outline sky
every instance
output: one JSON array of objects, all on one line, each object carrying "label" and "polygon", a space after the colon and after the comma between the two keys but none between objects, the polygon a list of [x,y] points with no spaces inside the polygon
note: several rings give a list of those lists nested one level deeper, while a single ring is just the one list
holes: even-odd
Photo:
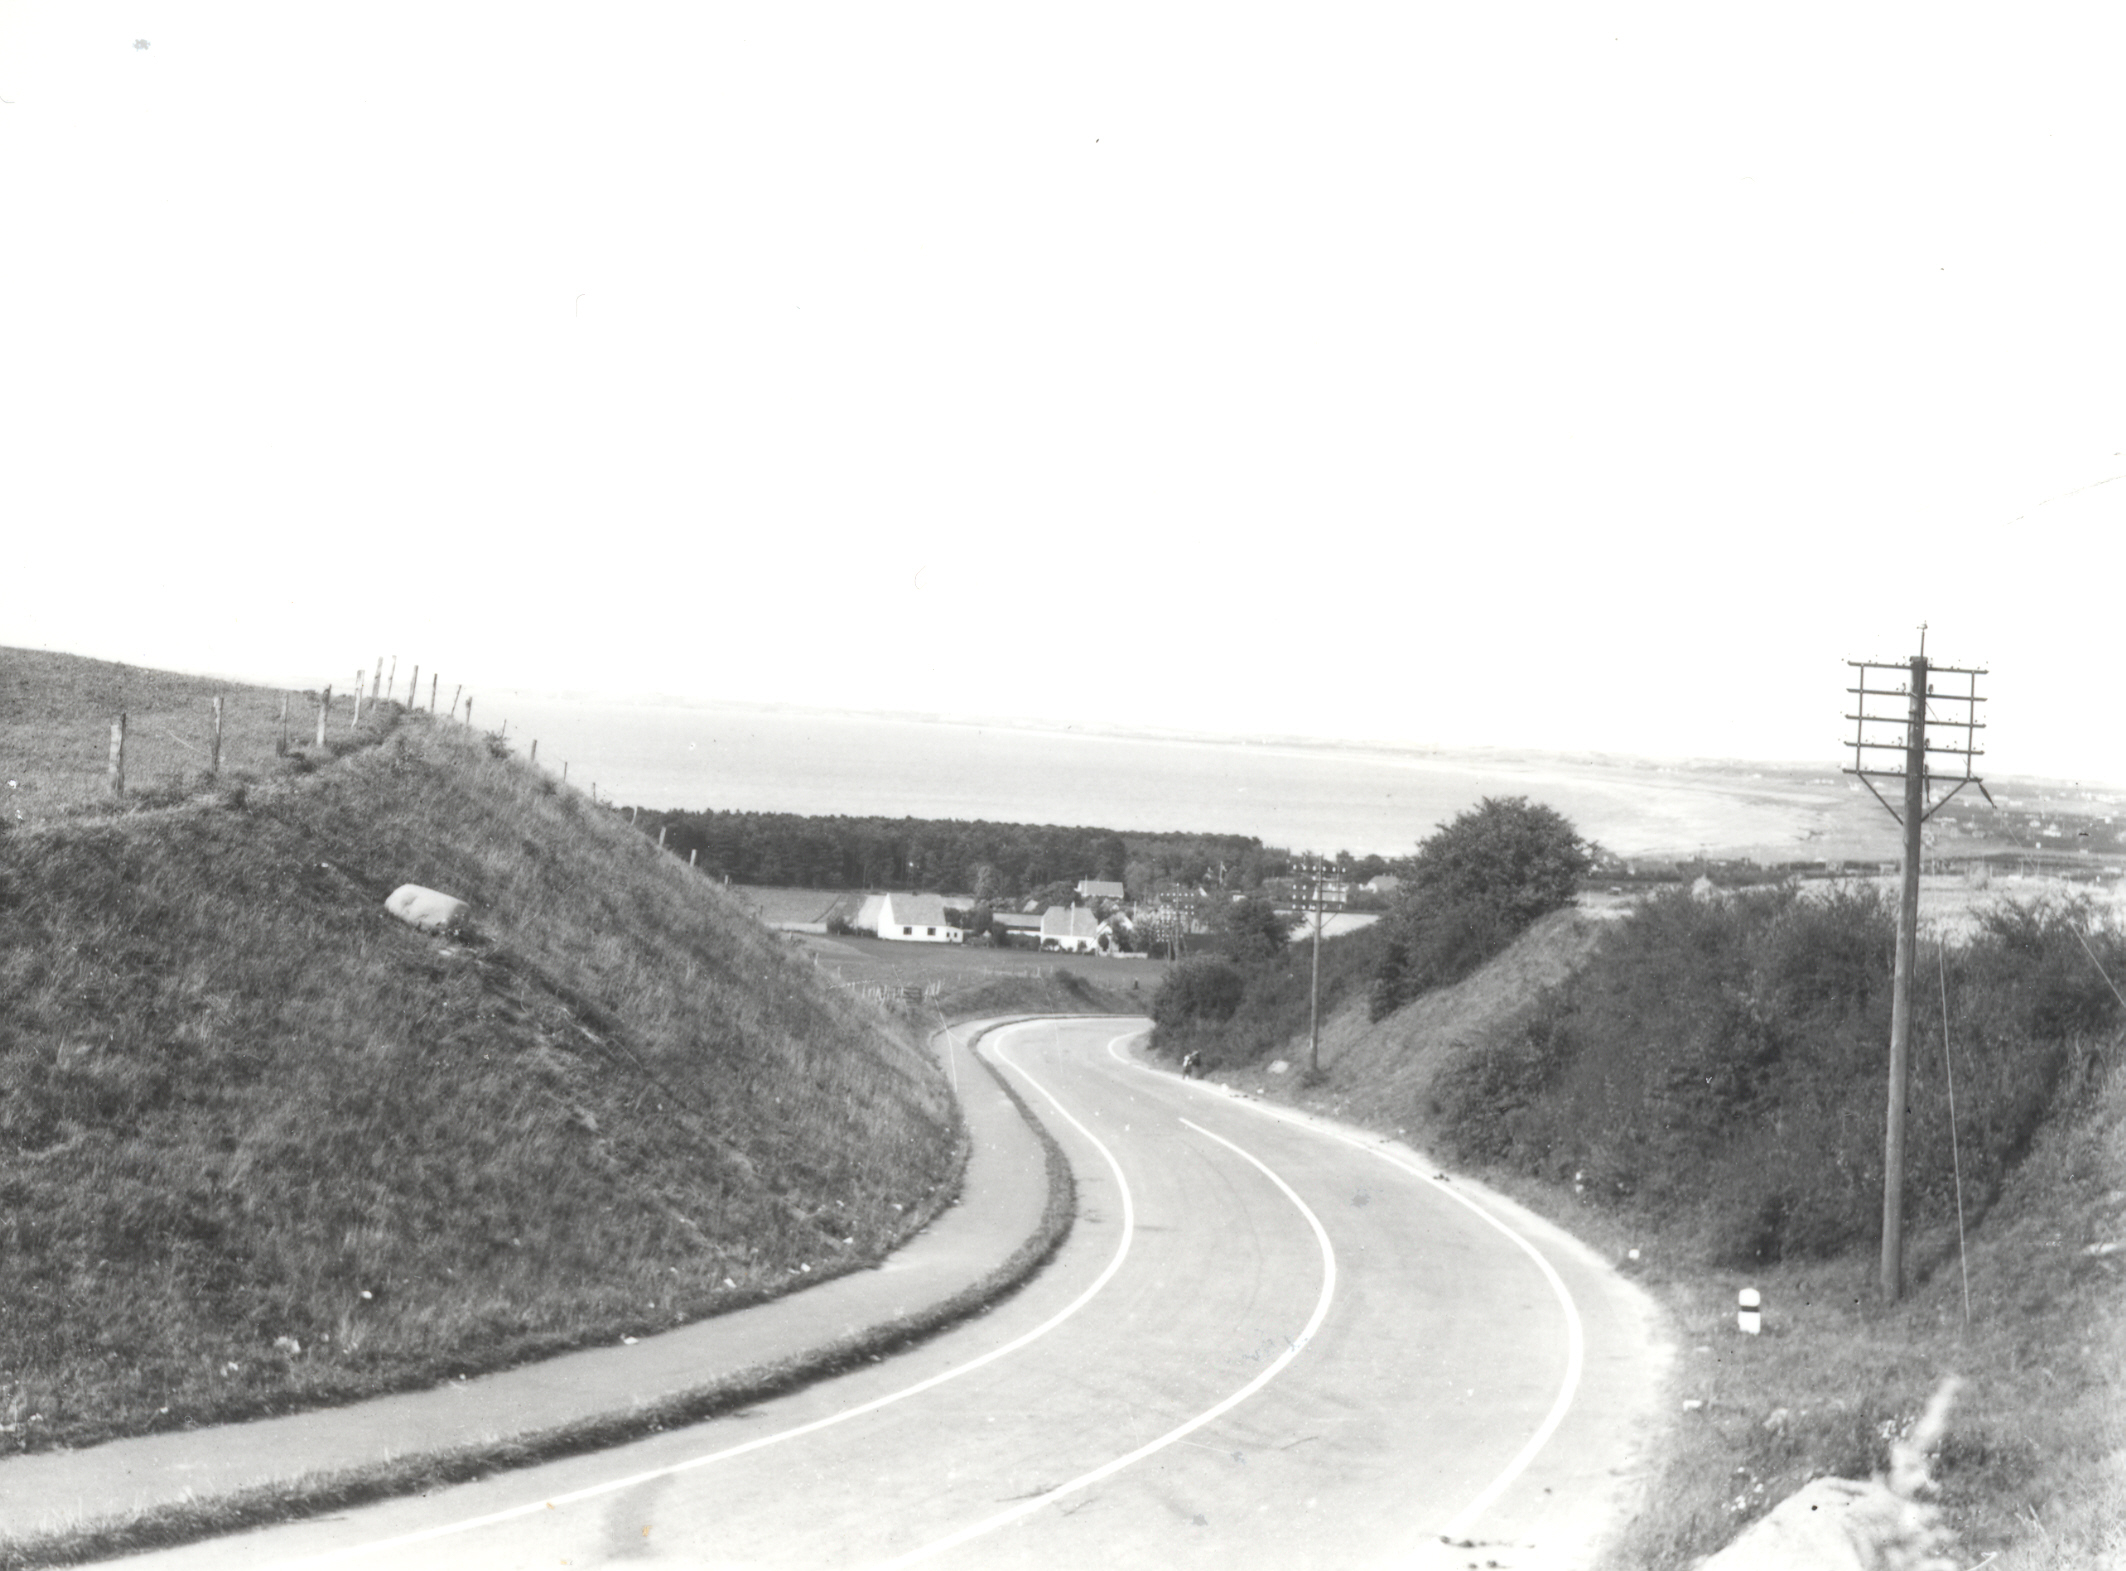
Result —
[{"label": "sky", "polygon": [[2118,7],[1290,4],[262,5],[0,0],[0,643],[314,687],[394,657],[469,684],[1354,740],[1837,761],[1851,659],[1933,658],[1986,668],[1989,772],[2126,782],[2118,693],[2126,553],[2126,104]]}]

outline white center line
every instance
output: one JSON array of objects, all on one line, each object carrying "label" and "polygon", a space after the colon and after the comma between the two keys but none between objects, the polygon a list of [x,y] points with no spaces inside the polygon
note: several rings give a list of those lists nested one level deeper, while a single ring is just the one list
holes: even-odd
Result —
[{"label": "white center line", "polygon": [[1309,1345],[1332,1304],[1337,1275],[1334,1251],[1319,1218],[1277,1173],[1238,1145],[1184,1118],[1182,1124],[1231,1150],[1262,1172],[1301,1212],[1315,1235],[1322,1257],[1323,1279],[1317,1303],[1304,1329],[1271,1364],[1249,1382],[1213,1406],[1157,1438],[1040,1495],[879,1565],[873,1571],[890,1571],[911,1566],[1038,1512],[1061,1498],[1088,1487],[1183,1439],[1245,1401],[1271,1381]]},{"label": "white center line", "polygon": [[[1573,1402],[1584,1370],[1585,1350],[1584,1328],[1575,1301],[1554,1266],[1527,1238],[1460,1191],[1376,1144],[1270,1105],[1233,1095],[1220,1087],[1205,1085],[1202,1092],[1245,1106],[1262,1115],[1313,1132],[1368,1153],[1417,1178],[1464,1207],[1507,1238],[1532,1260],[1552,1289],[1564,1316],[1567,1347],[1566,1370],[1551,1408],[1519,1452],[1495,1478],[1440,1531],[1449,1537],[1465,1532],[1531,1464],[1562,1423]],[[1109,1056],[1146,1074],[1159,1072],[1121,1054],[1120,1043],[1149,1034],[1147,1029],[1118,1036],[1109,1042]]]}]

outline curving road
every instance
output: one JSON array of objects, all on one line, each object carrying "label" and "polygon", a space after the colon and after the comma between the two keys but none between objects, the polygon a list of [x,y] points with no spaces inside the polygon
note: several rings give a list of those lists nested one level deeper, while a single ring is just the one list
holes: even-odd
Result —
[{"label": "curving road", "polygon": [[1663,1355],[1646,1302],[1563,1235],[1462,1183],[1440,1180],[1405,1148],[1252,1103],[1138,1063],[1124,1022],[1043,1021],[992,1033],[983,1046],[1063,1144],[1078,1179],[1079,1217],[1069,1243],[1028,1287],[986,1315],[905,1355],[744,1412],[650,1440],[457,1488],[133,1561],[173,1566],[351,1565],[549,1568],[611,1565],[1046,1567],[1568,1566],[1581,1563],[1631,1495],[1634,1446],[1652,1420]]}]

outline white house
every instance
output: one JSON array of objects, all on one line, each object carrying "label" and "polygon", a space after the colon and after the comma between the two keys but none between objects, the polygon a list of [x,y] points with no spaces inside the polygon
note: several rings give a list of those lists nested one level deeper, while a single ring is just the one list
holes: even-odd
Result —
[{"label": "white house", "polygon": [[1103,898],[1118,902],[1124,901],[1126,894],[1124,883],[1117,881],[1084,879],[1075,884],[1076,892],[1081,899],[1088,902]]},{"label": "white house", "polygon": [[1069,907],[1051,906],[1043,913],[1041,928],[1041,949],[1067,952],[1091,953],[1099,947],[1099,922],[1093,911],[1087,907],[1073,905]]},{"label": "white house", "polygon": [[885,896],[878,894],[868,894],[851,924],[860,933],[878,934],[880,914]]},{"label": "white house", "polygon": [[877,932],[880,939],[915,942],[958,943],[964,940],[963,930],[947,922],[942,898],[936,895],[888,893],[880,897]]}]

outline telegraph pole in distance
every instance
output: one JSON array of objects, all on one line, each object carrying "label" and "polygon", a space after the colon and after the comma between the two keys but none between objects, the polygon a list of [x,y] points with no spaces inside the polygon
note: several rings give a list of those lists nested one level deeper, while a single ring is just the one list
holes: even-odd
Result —
[{"label": "telegraph pole in distance", "polygon": [[[1920,652],[1902,664],[1907,680],[1891,687],[1889,674],[1901,668],[1893,663],[1847,661],[1858,672],[1855,712],[1844,716],[1856,726],[1851,743],[1855,763],[1844,772],[1856,775],[1903,829],[1901,893],[1895,951],[1886,1135],[1880,1287],[1885,1302],[1897,1302],[1904,1290],[1903,1190],[1905,1133],[1910,1069],[1911,980],[1914,972],[1923,822],[1967,784],[1976,785],[1991,806],[1992,800],[1972,765],[1984,750],[1977,745],[1977,679],[1986,670],[1931,665],[1924,654],[1925,624],[1920,624]],[[1961,773],[1940,800],[1930,805],[1930,755],[1962,758]],[[1968,678],[1966,694],[1936,694],[1930,676],[1963,675]],[[1892,805],[1873,784],[1876,778],[1903,782],[1902,811]],[[1960,745],[1934,745],[1929,739],[1929,726],[1960,734]],[[1898,767],[1871,767],[1869,753],[1898,754]],[[1903,728],[1895,740],[1884,740],[1883,728],[1901,723]],[[1871,685],[1870,672],[1883,671],[1879,686]],[[1903,700],[1903,716],[1896,709],[1893,700]],[[1950,715],[1960,705],[1961,719]]]},{"label": "telegraph pole in distance", "polygon": [[1323,923],[1325,860],[1310,853],[1305,857],[1304,868],[1312,877],[1314,914],[1310,992],[1309,1072],[1310,1080],[1319,1076],[1318,1029],[1319,963]]},{"label": "telegraph pole in distance", "polygon": [[1310,854],[1307,860],[1313,878],[1314,914],[1311,966],[1310,997],[1309,1077],[1319,1077],[1318,1029],[1319,962],[1322,925],[1322,870],[1320,860]]}]

